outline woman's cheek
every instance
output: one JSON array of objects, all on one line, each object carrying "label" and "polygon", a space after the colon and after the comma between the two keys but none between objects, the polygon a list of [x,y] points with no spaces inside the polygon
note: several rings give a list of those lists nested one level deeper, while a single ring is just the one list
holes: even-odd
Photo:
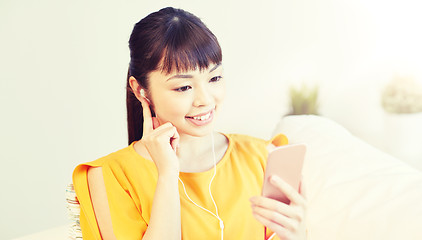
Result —
[{"label": "woman's cheek", "polygon": [[217,89],[216,90],[216,91],[214,95],[215,97],[216,103],[222,104],[221,103],[224,101],[226,94],[225,84],[224,83]]},{"label": "woman's cheek", "polygon": [[172,97],[174,98],[169,98],[168,97],[169,101],[166,101],[162,104],[164,112],[165,110],[165,114],[169,117],[185,116],[185,115],[189,114],[190,106],[191,108],[191,103],[189,103],[188,99],[179,97]]}]

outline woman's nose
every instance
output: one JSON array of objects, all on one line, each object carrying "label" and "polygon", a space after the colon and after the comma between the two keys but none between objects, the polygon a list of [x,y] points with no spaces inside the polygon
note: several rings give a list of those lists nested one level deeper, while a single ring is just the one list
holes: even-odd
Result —
[{"label": "woman's nose", "polygon": [[193,104],[195,107],[204,106],[210,105],[212,102],[212,95],[210,91],[207,87],[208,86],[200,86],[202,87],[197,87],[194,95],[194,99]]}]

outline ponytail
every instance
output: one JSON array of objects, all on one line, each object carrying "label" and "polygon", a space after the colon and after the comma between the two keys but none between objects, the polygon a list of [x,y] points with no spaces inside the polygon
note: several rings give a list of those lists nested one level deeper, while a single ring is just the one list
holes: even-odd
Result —
[{"label": "ponytail", "polygon": [[143,132],[143,110],[141,104],[141,102],[137,99],[130,86],[129,82],[130,74],[128,70],[126,93],[126,100],[127,114],[128,136],[128,145],[129,145],[134,141],[140,140],[142,138]]}]

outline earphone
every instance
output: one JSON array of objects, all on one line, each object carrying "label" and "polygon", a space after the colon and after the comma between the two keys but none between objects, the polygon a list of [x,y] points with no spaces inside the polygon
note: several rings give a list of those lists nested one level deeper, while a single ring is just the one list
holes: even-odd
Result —
[{"label": "earphone", "polygon": [[211,199],[214,204],[216,213],[215,214],[207,209],[201,206],[196,203],[188,196],[185,186],[183,182],[179,176],[179,180],[182,184],[186,197],[196,206],[200,208],[209,213],[215,217],[219,220],[219,225],[221,232],[221,240],[225,239],[224,238],[224,223],[222,219],[220,217],[218,213],[218,209],[214,199],[212,195],[211,189],[211,185],[216,175],[216,159],[214,145],[214,138],[213,133],[211,133],[212,141],[212,147],[214,163],[214,173],[211,179],[209,186],[209,191],[211,198]]},{"label": "earphone", "polygon": [[145,98],[149,103],[151,102],[145,95],[145,91],[146,90],[142,89],[140,91],[141,96]]},{"label": "earphone", "polygon": [[[180,178],[181,177],[178,178],[182,185],[186,196],[194,205],[200,208],[209,213],[215,217],[219,220],[219,225],[221,232],[221,240],[223,240],[223,235],[224,223],[222,219],[220,217],[218,212],[218,208],[212,195],[211,189],[211,185],[216,175],[216,159],[214,145],[214,137],[213,133],[211,133],[212,141],[212,146],[214,165],[214,173],[211,179],[209,186],[209,191],[211,198],[211,199],[214,204],[216,213],[215,214],[207,209],[199,205],[192,200],[187,193],[185,186],[183,182]],[[140,92],[141,96],[145,98],[149,103],[150,101],[145,95],[145,90],[141,88]]]},{"label": "earphone", "polygon": [[[216,213],[215,214],[207,209],[199,205],[192,200],[187,193],[185,186],[183,182],[180,178],[179,176],[179,180],[182,184],[186,197],[196,206],[211,214],[219,220],[219,225],[221,232],[221,240],[223,240],[223,235],[224,223],[222,219],[220,217],[218,213],[218,208],[212,195],[211,189],[211,185],[216,175],[216,159],[214,145],[214,137],[213,133],[211,133],[212,141],[212,146],[214,165],[214,173],[211,179],[209,186],[209,191],[211,198],[211,199],[214,204]],[[140,92],[141,96],[145,98],[149,103],[150,101],[145,95],[145,90],[141,88]]]},{"label": "earphone", "polygon": [[[222,219],[220,217],[218,212],[218,208],[214,199],[212,195],[211,188],[212,183],[216,175],[216,160],[214,144],[214,137],[213,133],[211,133],[212,141],[212,147],[214,163],[214,173],[211,179],[209,186],[209,191],[211,198],[212,201],[215,207],[215,214],[209,210],[203,207],[196,203],[191,199],[187,193],[185,186],[183,182],[179,176],[179,181],[180,181],[183,187],[186,197],[196,206],[211,214],[219,220],[219,225],[221,232],[221,240],[225,239],[224,238],[224,223]],[[268,239],[269,240],[273,239],[276,234],[277,233],[273,233]]]},{"label": "earphone", "polygon": [[[214,165],[214,173],[211,179],[209,186],[209,191],[211,198],[212,201],[215,207],[215,214],[207,209],[199,205],[192,200],[187,193],[185,186],[183,182],[180,178],[181,177],[178,178],[182,185],[186,196],[194,205],[209,213],[215,217],[219,220],[219,225],[221,232],[221,240],[223,240],[223,235],[224,223],[222,219],[220,217],[218,212],[218,208],[212,195],[211,188],[212,183],[216,175],[216,160],[214,144],[214,136],[212,132],[211,134],[212,142],[212,146]],[[140,92],[141,96],[145,98],[149,103],[150,101],[145,95],[145,90],[141,88]]]}]

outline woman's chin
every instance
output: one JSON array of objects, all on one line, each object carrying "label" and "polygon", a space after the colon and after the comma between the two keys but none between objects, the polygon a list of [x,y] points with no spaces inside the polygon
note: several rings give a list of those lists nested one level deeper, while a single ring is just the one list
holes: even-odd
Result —
[{"label": "woman's chin", "polygon": [[189,126],[186,128],[181,129],[179,130],[178,128],[179,135],[183,135],[195,137],[204,137],[209,135],[213,132],[214,128],[214,124],[212,123],[206,126],[196,127]]}]

